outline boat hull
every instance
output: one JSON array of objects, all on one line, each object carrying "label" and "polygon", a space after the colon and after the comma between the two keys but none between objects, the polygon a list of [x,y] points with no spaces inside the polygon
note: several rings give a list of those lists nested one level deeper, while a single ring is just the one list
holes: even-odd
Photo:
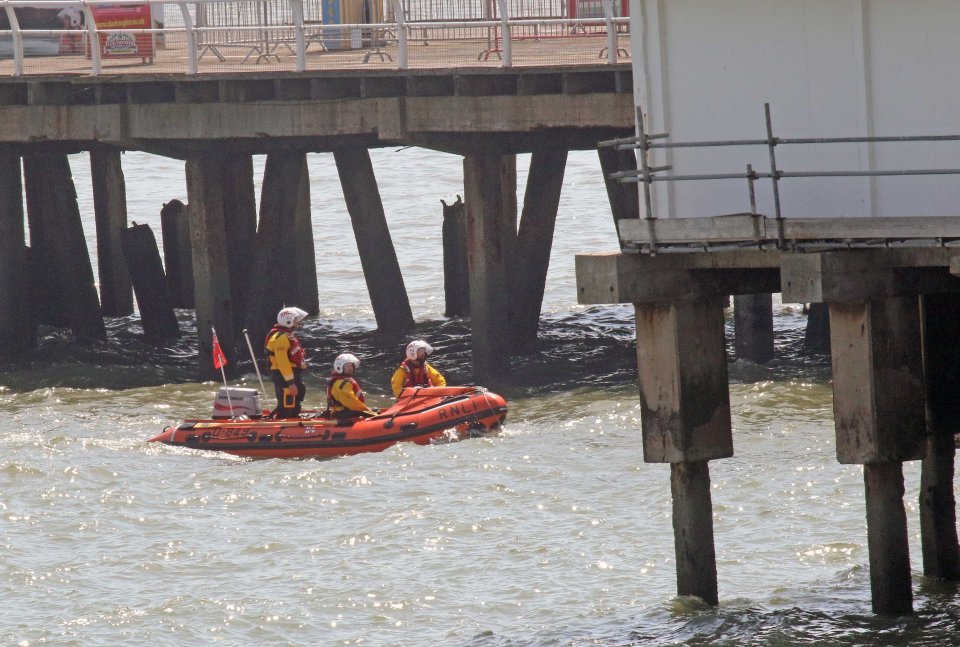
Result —
[{"label": "boat hull", "polygon": [[296,419],[277,419],[241,420],[225,419],[187,420],[165,430],[149,441],[175,446],[256,458],[331,458],[369,452],[379,452],[399,442],[426,444],[442,439],[457,439],[499,428],[506,418],[507,406],[502,397],[479,387],[425,387],[404,389],[395,404],[374,417],[349,421],[327,419],[317,414],[305,414]]}]

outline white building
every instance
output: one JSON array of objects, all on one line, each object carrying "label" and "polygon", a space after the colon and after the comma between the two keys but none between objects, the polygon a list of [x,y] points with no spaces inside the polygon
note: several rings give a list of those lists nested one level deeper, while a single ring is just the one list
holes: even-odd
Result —
[{"label": "white building", "polygon": [[[669,132],[671,141],[755,139],[766,138],[763,103],[770,102],[775,137],[893,136],[898,135],[960,135],[960,1],[946,0],[630,0],[635,103],[645,111],[648,133]],[[784,179],[779,184],[784,217],[960,215],[960,175],[908,177]],[[960,141],[929,143],[820,144],[776,147],[777,165],[782,171],[960,168]],[[748,211],[749,203],[746,180],[656,183],[654,204],[657,216],[689,217]],[[673,164],[675,174],[745,171],[748,162],[758,171],[770,170],[766,147],[656,150],[653,164]],[[773,216],[770,180],[758,181],[758,212]]]}]

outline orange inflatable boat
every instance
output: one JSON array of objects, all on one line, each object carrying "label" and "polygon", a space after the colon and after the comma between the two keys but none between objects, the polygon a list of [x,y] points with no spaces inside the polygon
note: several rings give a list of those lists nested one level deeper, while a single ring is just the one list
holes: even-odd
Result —
[{"label": "orange inflatable boat", "polygon": [[295,419],[245,418],[222,418],[187,420],[165,430],[149,441],[180,447],[223,452],[240,456],[264,458],[329,458],[383,450],[398,442],[425,444],[444,438],[457,439],[496,429],[505,421],[508,406],[502,397],[477,386],[455,387],[424,387],[404,389],[395,404],[374,417],[346,421],[329,419],[316,412],[306,413]]}]

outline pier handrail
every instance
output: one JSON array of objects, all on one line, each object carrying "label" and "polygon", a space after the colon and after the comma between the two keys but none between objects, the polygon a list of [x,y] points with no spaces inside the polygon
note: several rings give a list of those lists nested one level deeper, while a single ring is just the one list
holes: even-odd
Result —
[{"label": "pier handrail", "polygon": [[[789,145],[873,143],[934,142],[960,141],[960,135],[853,136],[835,137],[782,138],[774,136],[769,103],[765,103],[764,110],[767,137],[762,139],[679,141],[668,141],[669,133],[646,134],[642,108],[636,108],[638,136],[598,142],[598,147],[638,151],[637,169],[612,172],[606,177],[622,183],[642,183],[646,226],[643,252],[656,253],[658,245],[655,223],[657,218],[652,205],[651,186],[657,182],[683,182],[690,181],[747,179],[751,214],[757,216],[754,182],[759,179],[770,179],[777,232],[777,246],[782,248],[785,242],[784,222],[779,191],[779,182],[786,178],[868,177],[960,175],[960,168],[891,169],[885,170],[824,170],[784,171],[777,166],[775,152],[776,146]],[[672,165],[656,167],[650,165],[649,151],[656,149],[737,147],[762,146],[767,147],[770,167],[769,172],[757,172],[750,163],[743,172],[685,174],[663,174],[674,170]]]},{"label": "pier handrail", "polygon": [[[569,17],[563,2],[560,16],[527,15],[532,11],[517,11],[509,0],[493,0],[494,14],[484,17],[409,19],[402,0],[383,0],[385,10],[382,20],[360,23],[306,21],[305,0],[81,0],[0,0],[0,12],[10,27],[0,31],[0,42],[9,37],[13,61],[9,75],[20,76],[35,73],[30,63],[40,58],[26,51],[25,39],[61,39],[82,36],[82,44],[69,54],[81,54],[84,58],[62,53],[46,56],[40,72],[47,74],[57,65],[71,68],[72,73],[102,74],[108,59],[101,57],[101,47],[90,47],[113,34],[128,34],[138,39],[164,37],[167,43],[179,41],[183,56],[169,57],[189,75],[200,74],[203,54],[210,50],[223,65],[226,59],[218,48],[241,47],[247,52],[242,62],[251,59],[281,62],[276,47],[283,47],[294,55],[293,71],[307,70],[307,51],[312,41],[355,39],[358,33],[374,42],[378,54],[383,43],[395,44],[399,50],[395,66],[401,70],[410,67],[409,41],[411,32],[422,32],[424,44],[441,41],[469,45],[478,41],[477,30],[493,34],[493,43],[485,52],[501,54],[501,67],[517,65],[515,43],[524,41],[526,55],[545,49],[544,41],[554,38],[600,38],[604,45],[595,59],[606,55],[607,62],[614,63],[625,50],[618,46],[618,39],[629,32],[629,17],[616,17],[612,0],[602,0],[602,17]],[[151,28],[99,27],[93,17],[98,6],[176,7],[181,24],[158,24],[151,19]],[[83,23],[73,29],[31,28],[18,19],[17,9],[44,9],[53,11],[72,8],[83,15]],[[200,19],[205,6],[235,5],[237,11],[246,10],[243,18],[231,23],[212,24]],[[323,69],[341,69],[345,63],[330,60],[319,66]],[[445,67],[434,54],[428,57],[429,67]],[[545,65],[543,54],[531,56],[531,64]],[[227,38],[213,43],[209,36]],[[476,58],[486,63],[490,54]],[[388,54],[379,59],[393,60]],[[126,68],[122,73],[136,73]]]}]

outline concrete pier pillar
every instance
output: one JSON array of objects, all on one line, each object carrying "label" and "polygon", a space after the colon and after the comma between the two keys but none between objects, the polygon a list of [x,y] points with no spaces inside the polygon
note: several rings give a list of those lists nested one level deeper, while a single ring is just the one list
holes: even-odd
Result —
[{"label": "concrete pier pillar", "polygon": [[297,264],[294,257],[296,250],[295,235],[301,184],[303,180],[306,157],[303,152],[269,153],[266,162],[261,193],[260,215],[246,311],[246,325],[254,340],[261,340],[276,320],[276,314],[284,305],[303,307],[297,300]]},{"label": "concrete pier pillar", "polygon": [[761,365],[774,358],[774,342],[771,294],[734,295],[734,309],[735,351],[737,359],[746,359]]},{"label": "concrete pier pillar", "polygon": [[699,596],[708,604],[717,604],[718,593],[709,478],[708,460],[732,456],[733,450],[724,338],[723,297],[716,295],[689,301],[636,304],[637,344],[644,456],[645,462],[671,462],[671,485],[677,570],[678,594]]},{"label": "concrete pier pillar", "polygon": [[620,171],[637,171],[637,158],[634,150],[619,150],[604,147],[597,150],[615,226],[618,220],[625,219],[636,219],[641,217],[640,211],[638,183],[623,183],[609,178],[610,174]]},{"label": "concrete pier pillar", "polygon": [[188,160],[186,164],[187,188],[191,210],[191,250],[193,262],[194,292],[199,354],[199,366],[200,376],[215,377],[220,374],[212,366],[212,341],[210,331],[211,324],[216,328],[220,344],[230,360],[235,358],[237,335],[235,329],[226,234],[221,166],[222,158],[215,154],[203,154]]},{"label": "concrete pier pillar", "polygon": [[515,279],[513,349],[519,351],[535,346],[546,280],[567,156],[567,151],[563,149],[537,149],[532,153],[522,212],[517,237],[516,267],[513,273]]},{"label": "concrete pier pillar", "polygon": [[960,346],[956,343],[960,335],[960,294],[935,294],[921,297],[923,324],[924,366],[926,378],[928,435],[926,439],[926,450],[922,465],[919,504],[924,576],[951,581],[960,581],[960,547],[958,543],[956,503],[954,488],[955,468],[955,435],[960,429]]},{"label": "concrete pier pillar", "polygon": [[[226,240],[230,272],[231,296],[235,318],[242,318],[246,308],[246,300],[248,296],[251,264],[250,259],[254,257],[257,223],[257,209],[252,157],[248,154],[230,154],[222,156],[220,165]],[[237,326],[242,327],[243,321],[236,321]]]},{"label": "concrete pier pillar", "polygon": [[319,312],[319,290],[313,229],[309,170],[305,153],[301,168],[293,228],[294,236],[293,246],[295,255],[294,262],[295,269],[292,301],[302,305],[298,306],[310,313],[315,314]]},{"label": "concrete pier pillar", "polygon": [[23,162],[31,236],[31,247],[51,291],[49,298],[57,301],[68,325],[77,338],[92,340],[105,340],[106,335],[89,255],[81,221],[74,183],[67,156],[63,154],[36,154],[23,157]]},{"label": "concrete pier pillar", "polygon": [[[398,332],[411,329],[414,325],[413,317],[394,246],[389,231],[376,179],[368,151],[364,147],[336,149],[334,155],[346,203],[351,219],[363,270],[378,329],[382,331]],[[417,251],[411,250],[416,255],[420,255]]]},{"label": "concrete pier pillar", "polygon": [[35,325],[32,321],[29,294],[30,274],[27,266],[20,157],[14,155],[0,154],[0,354],[19,353],[35,345]]},{"label": "concrete pier pillar", "polygon": [[465,206],[459,194],[455,203],[448,206],[442,199],[443,211],[443,221],[442,228],[444,275],[445,317],[461,317],[468,316],[470,311],[469,302],[470,283],[467,262],[466,235],[466,217]]},{"label": "concrete pier pillar", "polygon": [[902,463],[898,462],[864,463],[864,475],[872,603],[874,614],[903,614],[912,612],[912,596],[907,524],[903,500],[904,488],[902,470]]},{"label": "concrete pier pillar", "polygon": [[512,331],[511,270],[515,256],[517,236],[516,187],[516,160],[515,155],[484,154],[468,154],[464,160],[464,179],[467,220],[467,247],[470,288],[473,369],[475,380],[487,382],[497,379],[509,370],[510,336]]},{"label": "concrete pier pillar", "polygon": [[97,239],[98,273],[100,285],[100,300],[102,313],[107,316],[125,316],[133,313],[133,295],[130,278],[122,249],[121,235],[127,227],[127,208],[125,182],[121,162],[121,152],[116,149],[95,149],[90,151],[90,160]]},{"label": "concrete pier pillar", "polygon": [[699,597],[708,604],[718,605],[718,588],[713,529],[709,469],[707,461],[671,463],[671,488],[676,565],[677,595]]},{"label": "concrete pier pillar", "polygon": [[925,401],[919,302],[916,295],[873,299],[859,303],[829,303],[837,453],[840,463],[864,463],[872,601],[874,612],[884,614],[908,613],[913,611],[907,528],[903,500],[902,461],[920,458],[924,449],[925,423]]}]

